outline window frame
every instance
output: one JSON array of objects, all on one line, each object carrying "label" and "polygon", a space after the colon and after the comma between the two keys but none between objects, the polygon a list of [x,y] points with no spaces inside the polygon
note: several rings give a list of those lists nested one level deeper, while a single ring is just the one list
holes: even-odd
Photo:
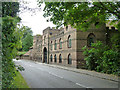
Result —
[{"label": "window frame", "polygon": [[68,64],[71,65],[72,63],[72,61],[71,54],[68,54]]},{"label": "window frame", "polygon": [[57,60],[57,57],[55,53],[54,57],[54,61],[56,64]]},{"label": "window frame", "polygon": [[[87,45],[88,47],[92,47],[92,43],[95,43],[95,35],[92,33],[90,33],[87,38]],[[92,39],[92,40],[91,41],[91,39]]]},{"label": "window frame", "polygon": [[59,42],[59,49],[62,49],[62,39],[60,37]]},{"label": "window frame", "polygon": [[62,63],[62,55],[60,53],[59,58],[59,63]]},{"label": "window frame", "polygon": [[71,43],[72,39],[71,41],[71,35],[69,35],[68,38],[67,43],[67,47],[70,48],[72,47],[72,41]]}]

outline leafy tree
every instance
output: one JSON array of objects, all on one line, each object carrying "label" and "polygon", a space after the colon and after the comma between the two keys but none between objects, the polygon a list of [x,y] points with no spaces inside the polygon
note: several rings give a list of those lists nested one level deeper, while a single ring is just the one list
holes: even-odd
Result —
[{"label": "leafy tree", "polygon": [[19,51],[28,51],[29,49],[33,44],[33,35],[32,37],[33,33],[32,30],[30,30],[32,29],[27,26],[23,26],[19,28],[24,32],[22,39],[22,48],[19,49]]},{"label": "leafy tree", "polygon": [[31,29],[32,28],[30,28],[27,26],[25,26],[21,27],[25,29],[23,30],[24,32],[23,37],[24,39],[27,35],[28,34],[33,35],[33,33]]},{"label": "leafy tree", "polygon": [[[107,45],[105,45],[100,41],[99,41],[95,43],[92,43],[92,47],[94,48],[89,49],[85,46],[86,47],[83,47],[84,52],[82,53],[86,56],[85,58],[87,66],[88,69],[93,70],[100,72],[108,73],[111,74],[115,74],[120,76],[120,66],[119,68],[120,64],[120,59],[119,61],[120,56],[119,52],[116,50],[113,49],[115,48],[111,48]],[[102,46],[102,50],[101,48]]]},{"label": "leafy tree", "polygon": [[[85,48],[84,55],[88,56],[85,59],[87,63],[87,68],[93,70],[109,73],[115,73],[115,72],[119,74],[120,70],[118,67],[120,66],[119,62],[120,44],[120,21],[119,23],[120,15],[120,9],[119,11],[120,6],[120,2],[64,2],[60,1],[62,2],[45,2],[45,6],[44,10],[45,12],[43,16],[45,17],[49,17],[50,18],[46,21],[51,21],[59,27],[63,25],[68,26],[66,25],[70,25],[75,28],[79,30],[87,31],[90,28],[91,24],[95,23],[97,28],[103,24],[108,22],[111,17],[112,19],[111,24],[118,29],[118,35],[116,35],[113,37],[112,38],[113,40],[112,47],[105,45],[104,44],[100,42],[93,44],[93,46],[94,48],[89,49]],[[41,0],[38,0],[38,4],[41,5]],[[105,48],[101,50],[101,47]],[[110,58],[109,56],[110,54]]]},{"label": "leafy tree", "polygon": [[17,52],[17,48],[20,48],[22,45],[21,41],[22,37],[22,32],[18,27],[17,29],[17,24],[20,20],[20,18],[16,16],[18,11],[19,11],[19,3],[17,2],[2,2],[2,88],[8,88],[12,87],[11,84],[12,81],[14,76],[15,76],[15,66],[13,61],[11,60],[14,58],[15,58]]},{"label": "leafy tree", "polygon": [[[117,25],[114,23],[120,19],[120,12],[119,10],[120,6],[120,2],[45,2],[45,5],[44,12],[45,10],[44,17],[50,17],[49,21],[51,21],[55,24],[59,26],[58,27],[64,24],[64,25],[68,25],[69,24],[74,27],[78,29],[85,30],[87,30],[93,22],[94,23],[98,22],[100,23],[96,25],[98,26],[102,24],[105,23],[106,23],[111,16],[114,16],[115,17],[113,21],[110,23],[112,24],[120,30],[120,27],[118,27],[120,24],[120,23],[119,21]],[[41,5],[41,0],[38,0],[38,4]]]},{"label": "leafy tree", "polygon": [[28,51],[29,49],[33,44],[33,36],[29,34],[27,34],[25,38],[24,38],[22,42],[23,42],[23,49],[24,51]]}]

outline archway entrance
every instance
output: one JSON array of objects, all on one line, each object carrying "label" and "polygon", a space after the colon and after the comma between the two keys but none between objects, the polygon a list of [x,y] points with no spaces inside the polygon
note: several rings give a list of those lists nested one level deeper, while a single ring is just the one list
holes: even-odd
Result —
[{"label": "archway entrance", "polygon": [[45,47],[43,51],[43,63],[47,63],[47,48]]}]

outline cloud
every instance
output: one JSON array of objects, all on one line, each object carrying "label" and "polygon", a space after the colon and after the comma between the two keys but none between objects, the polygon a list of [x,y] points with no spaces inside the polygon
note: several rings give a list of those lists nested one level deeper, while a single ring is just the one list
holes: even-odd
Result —
[{"label": "cloud", "polygon": [[[43,30],[49,26],[50,27],[55,27],[54,23],[53,25],[52,22],[46,22],[46,18],[43,17],[43,12],[44,14],[43,9],[45,5],[44,3],[41,7],[41,10],[36,12],[34,12],[36,13],[32,15],[32,13],[28,12],[21,13],[19,16],[20,16],[22,20],[21,21],[22,24],[31,28],[33,32],[33,35],[40,34],[42,34]],[[34,0],[30,0],[28,6],[31,8],[40,8],[37,6],[37,2]]]}]

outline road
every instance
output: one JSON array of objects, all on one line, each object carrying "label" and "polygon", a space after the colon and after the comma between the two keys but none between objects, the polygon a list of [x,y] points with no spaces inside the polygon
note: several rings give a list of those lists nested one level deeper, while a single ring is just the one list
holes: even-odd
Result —
[{"label": "road", "polygon": [[118,82],[116,82],[112,81],[99,78],[87,75],[74,72],[58,68],[52,67],[51,67],[48,65],[46,65],[42,63],[38,63],[28,60],[14,60],[15,64],[23,66],[25,69],[26,70],[21,72],[21,73],[24,78],[28,84],[31,88],[118,88]]}]

